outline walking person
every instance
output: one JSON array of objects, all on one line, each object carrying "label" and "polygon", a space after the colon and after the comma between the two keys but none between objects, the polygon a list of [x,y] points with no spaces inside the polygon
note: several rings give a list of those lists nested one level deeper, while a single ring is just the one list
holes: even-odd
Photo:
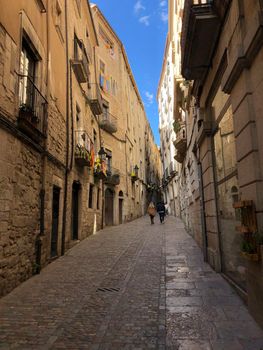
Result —
[{"label": "walking person", "polygon": [[164,218],[166,213],[166,209],[164,204],[163,202],[159,202],[157,205],[157,211],[159,215],[160,219],[160,223],[163,223],[164,222]]},{"label": "walking person", "polygon": [[148,210],[147,211],[149,215],[151,220],[151,224],[154,224],[154,218],[156,214],[156,209],[154,203],[151,201],[148,207]]}]

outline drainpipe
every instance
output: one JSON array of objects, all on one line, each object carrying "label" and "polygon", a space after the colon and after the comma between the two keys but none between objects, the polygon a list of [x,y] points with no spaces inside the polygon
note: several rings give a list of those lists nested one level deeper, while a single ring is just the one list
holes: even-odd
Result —
[{"label": "drainpipe", "polygon": [[[43,151],[41,155],[41,187],[39,195],[40,197],[40,229],[39,233],[36,238],[35,244],[36,264],[35,273],[40,273],[41,267],[42,243],[43,238],[45,235],[45,194],[46,190],[45,188],[46,182],[47,160],[46,154],[47,146],[47,138],[44,138]],[[49,66],[50,60],[49,62],[50,46],[50,34],[49,30],[50,26],[49,9],[49,0],[47,0],[46,19],[46,38],[47,36],[46,42],[47,48],[46,46],[47,51],[46,60],[46,78],[45,76],[46,92],[47,102],[46,119],[44,125],[44,132],[47,133],[48,131],[48,111],[50,96],[50,89],[49,70]]]},{"label": "drainpipe", "polygon": [[216,162],[214,148],[215,150],[213,138],[212,140],[212,166],[213,172],[214,186],[216,198],[215,200],[216,212],[217,225],[218,235],[218,253],[219,262],[218,260],[219,265],[218,267],[219,271],[217,272],[222,272],[222,263],[223,259],[222,250],[222,240],[221,233],[220,220],[219,211],[218,202],[217,198],[219,198],[218,193],[218,189],[216,185]]},{"label": "drainpipe", "polygon": [[61,247],[61,255],[64,255],[65,251],[65,241],[66,229],[67,207],[68,184],[69,166],[69,112],[69,97],[70,99],[69,92],[69,64],[68,57],[69,59],[68,37],[68,24],[67,11],[68,13],[67,1],[65,1],[65,25],[66,31],[65,29],[66,43],[66,156],[65,160],[66,164],[65,176],[64,189],[63,214],[62,232]]},{"label": "drainpipe", "polygon": [[174,185],[174,181],[172,178],[172,188],[173,196],[173,200],[174,204],[173,202],[174,208],[174,216],[176,216],[176,207],[175,200]]},{"label": "drainpipe", "polygon": [[206,231],[207,233],[206,220],[205,212],[204,193],[203,183],[202,172],[202,165],[200,161],[200,159],[198,159],[198,172],[199,180],[200,198],[201,218],[202,233],[203,249],[204,261],[206,262],[208,261],[207,246],[207,238]]},{"label": "drainpipe", "polygon": [[[104,183],[101,179],[101,193],[102,197],[101,220],[101,229],[103,229],[104,225],[104,214],[105,198],[104,187]],[[97,69],[96,54],[95,47],[93,47],[93,55],[94,67],[95,79],[96,85],[97,83]],[[102,147],[102,140],[101,129],[98,123],[99,138],[99,142],[100,150]],[[95,84],[96,88],[97,90],[97,85],[96,86]]]}]

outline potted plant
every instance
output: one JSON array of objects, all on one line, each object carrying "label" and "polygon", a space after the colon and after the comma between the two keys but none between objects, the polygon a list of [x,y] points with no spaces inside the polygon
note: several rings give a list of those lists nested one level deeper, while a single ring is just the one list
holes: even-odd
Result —
[{"label": "potted plant", "polygon": [[256,231],[257,232],[245,234],[244,237],[242,244],[241,251],[242,256],[248,260],[255,261],[259,261],[262,256],[263,250],[263,236],[262,232]]}]

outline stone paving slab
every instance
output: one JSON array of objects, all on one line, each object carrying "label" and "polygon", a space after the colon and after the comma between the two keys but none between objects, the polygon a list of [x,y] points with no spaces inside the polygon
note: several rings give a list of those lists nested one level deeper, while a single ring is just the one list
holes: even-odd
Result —
[{"label": "stone paving slab", "polygon": [[167,350],[218,350],[263,350],[263,333],[251,317],[240,299],[224,279],[203,262],[202,255],[194,240],[186,233],[180,220],[168,217],[163,225],[157,223],[150,225],[149,218],[145,217],[124,225],[105,229],[75,246],[64,257],[60,258],[42,270],[41,274],[32,278],[21,285],[8,295],[0,300],[0,350],[59,350],[63,349],[76,350],[145,350],[150,349]]},{"label": "stone paving slab", "polygon": [[171,218],[165,223],[166,251],[166,328],[167,333],[166,342],[166,348],[170,350],[251,350],[263,350],[263,332],[251,317],[242,301],[228,283],[207,264],[203,262],[201,251],[195,242],[186,232],[183,228],[182,222],[178,219]]}]

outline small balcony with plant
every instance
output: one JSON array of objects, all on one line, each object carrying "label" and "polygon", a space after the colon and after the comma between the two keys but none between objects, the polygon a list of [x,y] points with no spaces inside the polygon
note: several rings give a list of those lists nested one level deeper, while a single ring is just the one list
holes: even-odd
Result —
[{"label": "small balcony with plant", "polygon": [[158,184],[150,182],[150,183],[147,184],[146,188],[148,192],[150,192],[159,191],[160,187]]},{"label": "small balcony with plant", "polygon": [[94,176],[95,180],[105,180],[107,177],[107,168],[106,161],[99,156],[97,156],[96,160],[95,158],[94,171]]},{"label": "small balcony with plant", "polygon": [[45,130],[47,114],[47,101],[40,91],[29,76],[18,74],[19,84],[19,103],[18,124],[19,128],[32,139],[37,142],[43,140],[46,135],[46,130]]},{"label": "small balcony with plant", "polygon": [[99,116],[99,125],[101,128],[102,129],[112,134],[116,132],[117,132],[117,118],[108,111],[108,109],[104,109],[103,113]]},{"label": "small balcony with plant", "polygon": [[262,260],[263,256],[263,231],[258,229],[256,214],[256,210],[254,202],[251,200],[241,200],[233,203],[233,207],[238,213],[241,219],[241,226],[236,226],[236,230],[242,237],[241,252],[241,256],[247,260],[253,261],[257,261]]},{"label": "small balcony with plant", "polygon": [[116,186],[120,184],[120,174],[119,170],[112,167],[111,168],[106,170],[106,175],[105,184],[112,185],[112,186]]},{"label": "small balcony with plant", "polygon": [[93,144],[89,136],[86,132],[85,130],[79,130],[75,131],[75,162],[80,166],[85,167],[83,166],[91,167],[93,166],[94,160],[94,149]]}]

